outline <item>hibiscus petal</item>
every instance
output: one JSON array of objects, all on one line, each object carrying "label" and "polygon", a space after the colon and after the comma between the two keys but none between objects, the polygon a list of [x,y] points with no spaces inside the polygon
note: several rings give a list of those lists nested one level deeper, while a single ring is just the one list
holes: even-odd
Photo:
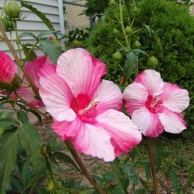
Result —
[{"label": "hibiscus petal", "polygon": [[125,105],[127,111],[130,115],[136,110],[140,108],[145,106],[145,103],[147,99],[148,95],[148,94],[145,87],[142,85],[138,83],[134,83],[129,85],[125,89],[123,93],[123,97]]},{"label": "hibiscus petal", "polygon": [[167,132],[176,134],[182,132],[185,128],[186,130],[185,121],[183,119],[183,118],[182,114],[178,113],[178,114],[171,111],[165,108],[162,113],[159,113],[159,118],[164,127],[164,130]]},{"label": "hibiscus petal", "polygon": [[59,122],[55,120],[54,120],[52,124],[52,128],[53,128],[55,133],[62,137],[63,140],[67,140],[76,136],[78,132],[82,127],[83,124],[77,116],[74,120],[75,121],[70,122],[66,121]]},{"label": "hibiscus petal", "polygon": [[93,95],[97,88],[100,83],[100,81],[101,77],[106,73],[105,67],[106,68],[104,63],[97,59],[93,57],[90,53],[83,49],[79,48],[75,49],[71,49],[64,53],[60,56],[57,62],[57,74],[63,78],[66,82],[70,88],[76,98],[78,94],[82,94],[80,93],[86,94],[91,97]]},{"label": "hibiscus petal", "polygon": [[[52,64],[53,64],[48,57],[44,55],[45,56],[40,56],[35,59],[34,61],[26,63],[24,66],[24,67],[29,75],[33,80],[33,81],[37,88],[38,87],[39,89],[39,85],[38,72],[41,67],[45,65]],[[27,79],[26,79],[24,75],[24,81],[26,82]]]},{"label": "hibiscus petal", "polygon": [[17,73],[18,72],[17,67],[14,62],[11,58],[10,56],[5,53],[1,51],[0,52],[0,82],[2,82],[11,83],[14,77],[15,73]]},{"label": "hibiscus petal", "polygon": [[52,65],[47,65],[45,68],[45,66],[41,68],[38,75],[39,75],[40,88],[39,92],[42,99],[46,107],[47,112],[49,112],[53,117],[55,119],[58,121],[64,121],[64,120],[68,121],[72,121],[75,119],[76,115],[74,111],[70,108],[70,103],[73,98],[72,94],[64,80],[56,74],[56,66]]},{"label": "hibiscus petal", "polygon": [[98,110],[98,114],[102,113],[100,112],[105,112],[106,110],[111,109],[121,110],[122,106],[122,94],[118,86],[111,81],[103,80],[102,81],[98,88],[96,93],[94,94],[94,98],[97,98],[99,101],[98,105],[96,107],[97,112]]},{"label": "hibiscus petal", "polygon": [[142,84],[146,89],[148,93],[148,95],[156,96],[162,93],[163,89],[162,91],[164,85],[163,80],[161,78],[160,73],[159,73],[154,70],[147,70],[143,71],[141,74],[140,73],[137,77],[134,82]]},{"label": "hibiscus petal", "polygon": [[163,132],[163,127],[159,119],[158,114],[153,113],[149,112],[149,110],[143,107],[133,112],[132,116],[132,120],[137,126],[140,130],[140,132],[146,136],[152,137],[156,137]]},{"label": "hibiscus petal", "polygon": [[163,106],[164,106],[170,110],[174,112],[180,113],[181,112],[186,109],[189,105],[189,94],[187,90],[181,88],[175,84],[168,83],[164,83],[163,93],[160,96],[163,102]]},{"label": "hibiscus petal", "polygon": [[101,127],[108,133],[111,138],[111,142],[114,147],[115,151],[115,155],[118,156],[125,152],[126,153],[138,144],[139,144],[142,138],[141,134],[137,128],[137,126],[130,120],[128,116],[127,116],[121,112],[111,109],[98,116],[97,115],[96,119],[99,123],[97,125]]},{"label": "hibiscus petal", "polygon": [[42,101],[35,98],[35,95],[32,89],[33,88],[21,88],[17,90],[17,94],[20,96],[27,102],[32,106],[34,107],[37,106],[44,107],[44,105]]},{"label": "hibiscus petal", "polygon": [[110,138],[110,137],[102,128],[93,126],[94,125],[87,124],[83,124],[78,134],[75,138],[72,139],[72,142],[76,150],[77,150],[87,155],[90,155],[94,157],[97,157],[104,160],[105,162],[109,162],[114,160],[115,159],[114,148],[111,143]]}]

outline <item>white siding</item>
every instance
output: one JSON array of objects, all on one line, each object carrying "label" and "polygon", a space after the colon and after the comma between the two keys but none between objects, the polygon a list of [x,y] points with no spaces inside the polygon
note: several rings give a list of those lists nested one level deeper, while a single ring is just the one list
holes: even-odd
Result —
[{"label": "white siding", "polygon": [[[54,29],[61,32],[63,30],[62,26],[63,26],[60,22],[60,18],[63,14],[64,13],[59,13],[59,11],[63,10],[58,8],[62,5],[58,4],[62,4],[62,0],[26,0],[26,2],[27,2],[40,11],[46,15],[46,16],[51,22],[54,27]],[[22,8],[23,14],[26,18],[23,20],[17,22],[17,23],[19,34],[23,32],[30,32],[35,34],[36,35],[44,31],[49,30],[45,24],[40,20],[41,19],[29,10],[25,8]],[[9,50],[6,45],[1,39],[0,41],[0,50],[2,50],[8,53],[9,53]],[[24,38],[24,42],[33,42],[33,39],[29,37],[30,38]],[[0,1],[0,13],[2,12],[3,2],[5,1],[1,0]],[[13,31],[12,35],[14,42],[15,48],[17,48],[15,42],[15,35]],[[10,33],[7,33],[7,36],[10,37]],[[16,0],[17,3],[20,0]],[[6,1],[9,2],[10,0]]]}]

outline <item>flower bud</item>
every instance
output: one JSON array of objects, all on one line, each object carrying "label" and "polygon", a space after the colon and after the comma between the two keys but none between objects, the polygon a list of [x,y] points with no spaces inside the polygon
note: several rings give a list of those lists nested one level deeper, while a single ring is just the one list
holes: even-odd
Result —
[{"label": "flower bud", "polygon": [[128,34],[132,34],[133,30],[132,27],[128,26],[125,28],[125,32]]},{"label": "flower bud", "polygon": [[12,2],[9,2],[5,8],[5,13],[10,20],[18,20],[20,17],[21,10],[21,6],[17,3],[14,1],[10,1]]},{"label": "flower bud", "polygon": [[118,33],[119,35],[119,30],[115,28],[113,30],[113,34],[117,35]]},{"label": "flower bud", "polygon": [[13,21],[8,20],[7,18],[3,18],[2,21],[2,23],[6,32],[10,32],[14,30],[15,29],[15,25]]},{"label": "flower bud", "polygon": [[156,57],[155,56],[151,56],[148,60],[147,64],[148,62],[148,65],[155,66],[158,64],[158,61]]},{"label": "flower bud", "polygon": [[116,4],[115,0],[110,0],[109,4],[110,6],[114,6]]},{"label": "flower bud", "polygon": [[122,58],[122,54],[121,53],[117,51],[118,52],[116,52],[112,55],[113,59],[117,60],[121,60]]},{"label": "flower bud", "polygon": [[137,40],[133,43],[133,47],[136,48],[137,48],[141,47],[141,43]]}]

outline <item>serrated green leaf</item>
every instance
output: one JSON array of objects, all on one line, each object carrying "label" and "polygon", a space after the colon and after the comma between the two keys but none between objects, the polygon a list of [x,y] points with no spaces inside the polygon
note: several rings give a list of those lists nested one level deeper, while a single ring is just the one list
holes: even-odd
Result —
[{"label": "serrated green leaf", "polygon": [[25,123],[20,127],[18,129],[18,133],[19,139],[26,152],[30,159],[31,159],[32,163],[36,169],[37,172],[40,172],[40,164],[39,166],[40,160],[40,142],[38,133],[35,127],[29,123]]},{"label": "serrated green leaf", "polygon": [[0,192],[1,194],[5,194],[8,189],[9,189],[10,185],[11,178],[11,174],[14,169],[16,165],[16,156],[19,144],[18,141],[17,131],[15,129],[14,131],[7,133],[1,136],[0,137],[0,181]]},{"label": "serrated green leaf", "polygon": [[23,123],[27,123],[29,120],[28,116],[27,115],[24,111],[20,111],[17,113],[17,117],[19,121]]},{"label": "serrated green leaf", "polygon": [[26,55],[26,60],[29,61],[33,61],[37,56],[36,54],[33,50],[29,50],[32,48],[28,48],[26,44],[23,44],[22,46],[24,51],[25,57]]},{"label": "serrated green leaf", "polygon": [[36,36],[32,33],[28,32],[24,32],[20,34],[19,33],[19,38],[28,37],[32,37],[36,39]]},{"label": "serrated green leaf", "polygon": [[21,0],[21,4],[23,8],[24,7],[28,9],[38,16],[45,24],[50,30],[54,31],[54,28],[52,24],[48,18],[41,12],[25,1]]},{"label": "serrated green leaf", "polygon": [[52,154],[51,157],[52,158],[53,158],[63,163],[68,164],[73,167],[80,172],[82,172],[80,170],[75,163],[72,159],[70,159],[72,158],[64,153],[60,152],[56,152]]},{"label": "serrated green leaf", "polygon": [[163,151],[162,143],[160,138],[151,138],[148,140],[150,143],[150,145],[153,152],[155,165],[156,169],[156,173],[160,168],[163,157],[164,154]]},{"label": "serrated green leaf", "polygon": [[137,66],[138,58],[137,54],[132,51],[130,52],[126,55],[126,57],[124,70],[125,74],[125,80],[128,80],[133,73],[134,73]]},{"label": "serrated green leaf", "polygon": [[172,184],[176,193],[176,194],[180,194],[180,190],[179,181],[175,170],[173,169],[172,168],[171,173]]},{"label": "serrated green leaf", "polygon": [[45,39],[41,39],[39,42],[39,48],[50,58],[53,63],[57,63],[57,61],[59,57],[63,52],[61,47],[56,45],[55,43],[48,38],[43,38]]},{"label": "serrated green leaf", "polygon": [[133,49],[132,52],[134,52],[138,54],[139,53],[143,54],[148,56],[148,55],[144,50],[138,49]]},{"label": "serrated green leaf", "polygon": [[39,40],[43,38],[48,35],[54,34],[58,33],[55,31],[47,30],[49,31],[45,31],[39,34],[37,37]]},{"label": "serrated green leaf", "polygon": [[19,122],[12,118],[0,118],[0,126],[5,129],[5,128],[10,127],[19,127],[20,126]]},{"label": "serrated green leaf", "polygon": [[112,172],[114,175],[119,187],[123,192],[124,193],[126,193],[127,185],[128,187],[128,182],[125,177],[123,172],[122,171],[119,166],[120,166],[119,161],[117,158],[112,162],[111,161]]}]

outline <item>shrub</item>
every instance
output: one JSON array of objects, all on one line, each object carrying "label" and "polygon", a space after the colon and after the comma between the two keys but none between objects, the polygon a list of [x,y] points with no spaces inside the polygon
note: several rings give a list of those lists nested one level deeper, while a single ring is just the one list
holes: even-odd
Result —
[{"label": "shrub", "polygon": [[[124,25],[126,26],[130,24],[132,19],[134,18],[133,31],[143,28],[139,32],[131,35],[130,38],[133,50],[133,43],[138,40],[141,45],[141,49],[146,51],[150,57],[155,56],[158,60],[158,64],[147,63],[148,57],[144,55],[139,56],[139,70],[142,71],[149,68],[154,69],[160,72],[164,80],[170,82],[179,84],[180,86],[189,90],[191,99],[190,106],[186,113],[186,119],[190,125],[194,120],[192,113],[194,109],[193,101],[194,103],[194,50],[194,19],[190,14],[187,6],[164,0],[141,0],[137,2],[137,8],[132,4],[127,4],[123,10],[123,15]],[[119,17],[119,10],[118,5],[107,8],[104,16],[96,25],[91,32],[90,37],[87,41],[86,44],[87,49],[107,64],[108,72],[107,78],[115,81],[119,83],[119,78],[123,76],[124,58],[120,61],[113,59],[112,55],[120,49],[120,45],[125,43],[121,28],[119,23],[115,22],[116,18]]]}]

